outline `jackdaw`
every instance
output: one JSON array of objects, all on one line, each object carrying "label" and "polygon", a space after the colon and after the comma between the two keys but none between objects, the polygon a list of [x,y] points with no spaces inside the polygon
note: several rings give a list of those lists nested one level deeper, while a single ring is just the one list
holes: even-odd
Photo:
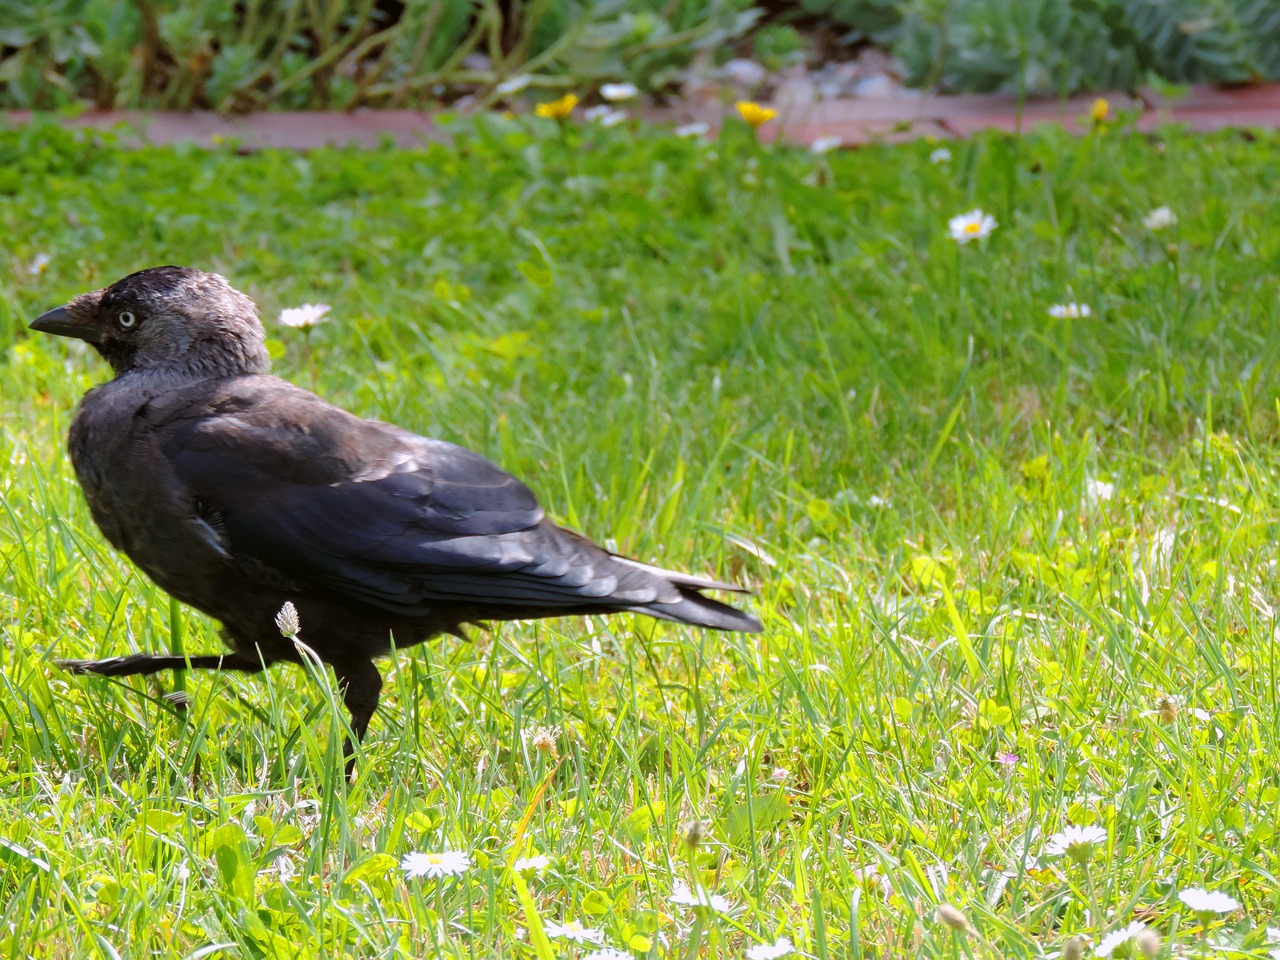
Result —
[{"label": "jackdaw", "polygon": [[[173,265],[142,270],[39,316],[30,329],[87,341],[109,362],[116,376],[85,394],[70,428],[69,453],[92,514],[105,536],[169,594],[220,621],[231,653],[183,657],[143,655],[59,662],[71,671],[118,677],[191,667],[255,672],[277,661],[301,662],[299,648],[276,627],[277,614],[291,601],[300,616],[302,640],[335,670],[356,738],[363,738],[383,684],[372,658],[446,632],[462,636],[463,624],[624,611],[721,630],[759,632],[757,618],[699,593],[703,590],[743,591],[733,585],[674,572],[616,555],[547,519],[529,488],[482,457],[458,446],[356,416],[272,375],[255,303],[220,276]],[[354,764],[352,743],[346,742],[349,776]]]}]

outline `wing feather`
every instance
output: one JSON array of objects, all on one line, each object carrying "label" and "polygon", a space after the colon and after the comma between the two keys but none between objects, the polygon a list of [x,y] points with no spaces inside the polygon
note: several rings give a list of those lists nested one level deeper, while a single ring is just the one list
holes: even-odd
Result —
[{"label": "wing feather", "polygon": [[[231,555],[252,559],[382,607],[404,613],[423,612],[442,600],[554,609],[595,606],[608,599],[641,604],[661,597],[650,576],[631,584],[633,570],[615,563],[611,554],[547,521],[529,488],[491,463],[464,448],[352,416],[274,378],[243,378],[223,388],[236,394],[171,405],[157,412],[162,449],[177,476],[198,500],[218,513]],[[679,598],[673,586],[668,602]]]}]

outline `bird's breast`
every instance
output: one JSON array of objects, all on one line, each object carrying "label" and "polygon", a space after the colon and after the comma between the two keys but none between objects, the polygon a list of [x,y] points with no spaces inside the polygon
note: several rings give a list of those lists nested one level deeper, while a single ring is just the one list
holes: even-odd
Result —
[{"label": "bird's breast", "polygon": [[87,395],[73,422],[68,439],[70,457],[93,518],[108,541],[124,553],[163,589],[184,601],[194,603],[193,591],[200,591],[202,579],[226,576],[228,559],[208,521],[200,516],[197,506],[161,451],[153,426],[146,417],[147,396],[111,395],[107,385]]}]

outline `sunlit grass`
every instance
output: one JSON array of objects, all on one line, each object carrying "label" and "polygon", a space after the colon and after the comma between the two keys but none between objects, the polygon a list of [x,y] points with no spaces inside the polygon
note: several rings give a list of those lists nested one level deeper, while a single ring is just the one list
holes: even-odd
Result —
[{"label": "sunlit grass", "polygon": [[[464,130],[457,146],[406,152],[218,153],[116,150],[43,127],[0,137],[0,226],[8,240],[0,286],[0,459],[0,613],[4,617],[0,677],[0,956],[584,956],[597,947],[547,935],[574,921],[636,957],[730,957],[785,937],[808,956],[1042,956],[1146,921],[1170,950],[1263,955],[1277,900],[1280,722],[1277,706],[1277,393],[1280,140],[1228,137],[1033,134],[952,144],[950,162],[930,163],[934,143],[820,156],[761,148],[742,125],[710,144],[634,130],[487,118]],[[65,676],[50,660],[170,648],[170,601],[103,543],[84,507],[61,445],[77,398],[106,372],[95,356],[22,333],[37,312],[135,269],[170,261],[220,271],[259,301],[284,375],[352,410],[475,448],[531,483],[555,518],[639,558],[749,583],[766,632],[745,638],[626,618],[512,624],[395,656],[353,787],[341,779],[342,723],[329,688],[286,666],[257,677],[189,675],[190,710],[178,715],[164,700],[171,678],[119,681]],[[406,880],[398,864],[408,852],[468,854],[461,876]],[[1000,223],[986,240],[957,245],[947,221],[979,207]],[[1048,853],[1051,837],[1072,825],[1106,831],[1083,858]],[[308,337],[276,322],[282,309],[322,301],[333,309]],[[1199,916],[1177,897],[1190,886],[1229,893],[1240,909]],[[186,649],[218,650],[215,624],[186,612]],[[678,884],[727,899],[729,913],[670,901]],[[515,858],[547,856],[542,873],[512,873]],[[1177,222],[1153,231],[1143,220],[1164,205]],[[1089,304],[1090,316],[1050,316],[1065,303]]]}]

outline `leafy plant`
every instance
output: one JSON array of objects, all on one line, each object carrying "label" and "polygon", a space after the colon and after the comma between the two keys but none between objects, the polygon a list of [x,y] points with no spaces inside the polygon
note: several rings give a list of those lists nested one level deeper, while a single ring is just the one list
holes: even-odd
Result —
[{"label": "leafy plant", "polygon": [[845,42],[852,43],[868,40],[883,45],[889,45],[895,39],[904,14],[904,0],[799,0],[797,6],[801,11],[827,19],[846,31],[843,38]]},{"label": "leafy plant", "polygon": [[[750,29],[759,14],[744,0],[627,1],[534,0],[501,5],[493,0],[409,0],[389,7],[372,0],[132,0],[51,0],[47,3],[0,0],[0,106],[54,109],[85,98],[102,107],[202,108],[229,111],[275,108],[353,108],[357,106],[415,106],[448,99],[452,83],[488,87],[516,73],[536,73],[535,84],[556,87],[579,81],[630,79],[650,89],[669,83],[699,50],[737,40]],[[489,67],[469,70],[462,63],[472,53],[484,53]]]},{"label": "leafy plant", "polygon": [[1280,76],[1280,7],[1270,0],[967,0],[906,0],[904,22],[895,50],[908,66],[911,83],[952,91],[979,92],[995,91],[1064,94],[1079,90],[1136,87],[1150,71],[1171,82],[1234,83]]}]

